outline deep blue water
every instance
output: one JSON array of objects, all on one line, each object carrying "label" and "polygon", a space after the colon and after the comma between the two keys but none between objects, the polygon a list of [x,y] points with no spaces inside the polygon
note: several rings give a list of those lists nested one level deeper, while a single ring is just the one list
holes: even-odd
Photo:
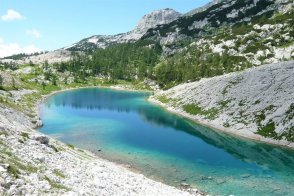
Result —
[{"label": "deep blue water", "polygon": [[184,182],[211,194],[218,195],[294,195],[294,151],[278,147],[237,138],[210,129],[170,113],[159,107],[148,102],[147,99],[150,94],[141,92],[133,92],[119,91],[108,89],[89,88],[63,92],[54,95],[41,105],[41,112],[44,125],[40,130],[45,133],[57,138],[62,141],[97,153],[101,156],[114,161],[130,165],[147,176],[171,185],[177,186]]}]

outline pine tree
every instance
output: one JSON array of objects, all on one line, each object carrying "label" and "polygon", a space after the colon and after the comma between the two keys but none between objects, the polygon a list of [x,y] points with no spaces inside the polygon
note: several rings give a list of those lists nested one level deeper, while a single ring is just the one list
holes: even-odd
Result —
[{"label": "pine tree", "polygon": [[4,81],[2,75],[0,75],[0,86],[1,90],[3,87],[3,83]]},{"label": "pine tree", "polygon": [[15,90],[16,88],[16,83],[14,77],[12,79],[12,86]]}]

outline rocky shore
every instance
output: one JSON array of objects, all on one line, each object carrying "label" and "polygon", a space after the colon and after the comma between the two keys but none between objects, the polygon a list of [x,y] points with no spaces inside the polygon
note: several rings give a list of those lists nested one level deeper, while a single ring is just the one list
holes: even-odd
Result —
[{"label": "rocky shore", "polygon": [[154,96],[149,97],[149,101],[162,107],[173,113],[180,115],[217,130],[250,139],[291,148],[294,148],[294,144],[291,134],[293,132],[294,122],[292,118],[294,112],[293,108],[294,104],[294,90],[293,86],[294,76],[294,60],[287,62],[270,64],[252,68],[241,72],[232,73],[221,76],[200,80],[200,81],[182,84],[165,91],[157,91]]},{"label": "rocky shore", "polygon": [[89,152],[62,143],[40,133],[32,128],[36,125],[28,116],[20,112],[0,104],[0,195],[203,195],[195,189],[190,189],[186,186],[184,191],[147,178],[141,174],[135,173],[124,167],[100,158]]}]

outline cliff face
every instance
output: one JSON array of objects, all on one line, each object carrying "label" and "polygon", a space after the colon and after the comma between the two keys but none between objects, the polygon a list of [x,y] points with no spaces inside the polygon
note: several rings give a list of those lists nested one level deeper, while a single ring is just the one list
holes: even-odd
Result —
[{"label": "cliff face", "polygon": [[203,79],[197,82],[188,83],[180,85],[168,90],[157,93],[155,98],[164,102],[173,109],[194,119],[202,121],[217,128],[226,130],[235,134],[260,140],[269,141],[273,139],[278,141],[273,143],[279,143],[287,146],[290,142],[294,142],[293,134],[294,130],[294,123],[293,119],[294,113],[294,91],[293,87],[294,75],[294,61],[272,64],[249,69],[244,71],[207,79]]},{"label": "cliff face", "polygon": [[179,17],[181,16],[181,14],[172,9],[170,9],[166,8],[168,9],[157,10],[151,13],[144,16],[143,17],[139,22],[135,29],[132,31],[130,31],[134,34],[139,34],[138,39],[142,37],[148,30],[148,29],[156,27],[158,25],[162,25],[167,24],[175,20]]}]

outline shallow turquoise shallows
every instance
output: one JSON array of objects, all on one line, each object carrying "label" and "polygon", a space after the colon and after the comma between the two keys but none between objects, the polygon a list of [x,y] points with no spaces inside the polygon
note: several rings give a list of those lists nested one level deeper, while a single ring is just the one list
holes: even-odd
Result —
[{"label": "shallow turquoise shallows", "polygon": [[277,147],[236,138],[199,125],[193,122],[170,113],[155,105],[150,103],[146,100],[150,94],[141,92],[129,92],[106,89],[90,88],[57,93],[41,105],[41,112],[44,125],[40,130],[45,133],[62,141],[94,152],[105,158],[124,164],[130,164],[134,168],[151,178],[176,186],[186,183],[214,195],[284,195],[294,195],[294,151]]}]

